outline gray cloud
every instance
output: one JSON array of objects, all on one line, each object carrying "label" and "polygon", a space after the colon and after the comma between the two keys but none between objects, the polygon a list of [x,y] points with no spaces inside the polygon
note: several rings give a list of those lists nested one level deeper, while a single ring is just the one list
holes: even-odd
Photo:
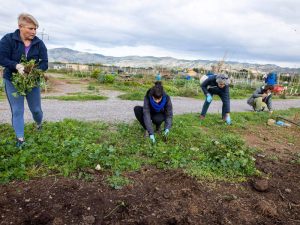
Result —
[{"label": "gray cloud", "polygon": [[45,41],[48,46],[67,47],[75,47],[79,50],[93,49],[97,50],[102,49],[108,50],[118,48],[122,49],[129,48],[128,52],[114,52],[117,56],[127,54],[134,55],[142,53],[134,50],[141,49],[145,46],[150,46],[160,51],[159,56],[169,56],[197,58],[208,59],[220,59],[227,52],[228,60],[267,62],[280,63],[285,62],[300,67],[300,17],[299,12],[300,2],[291,0],[243,0],[239,1],[229,0],[225,1],[217,0],[204,1],[196,0],[188,0],[184,3],[180,0],[133,0],[71,1],[67,0],[62,4],[59,0],[43,1],[20,1],[12,0],[1,3],[0,16],[0,36],[13,31],[16,27],[16,19],[19,13],[28,12],[34,15],[39,21],[41,25],[39,31],[44,30],[51,38]]}]

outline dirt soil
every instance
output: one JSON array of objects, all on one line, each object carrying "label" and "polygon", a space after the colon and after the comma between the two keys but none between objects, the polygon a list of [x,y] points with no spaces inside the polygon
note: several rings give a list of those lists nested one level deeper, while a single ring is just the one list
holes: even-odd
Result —
[{"label": "dirt soil", "polygon": [[292,160],[299,160],[300,139],[294,137],[299,137],[299,128],[266,127],[262,126],[242,131],[248,144],[263,150],[256,155],[257,168],[263,173],[261,177],[251,177],[244,183],[234,183],[215,181],[200,181],[188,176],[179,170],[167,171],[158,170],[150,167],[146,167],[137,172],[128,173],[127,176],[135,183],[116,191],[105,184],[105,175],[99,172],[93,172],[94,180],[90,182],[61,177],[48,177],[27,181],[17,181],[0,186],[0,207],[1,225],[10,224],[62,225],[123,224],[155,225],[162,224],[246,224],[269,224],[300,224],[300,163],[292,163]]},{"label": "dirt soil", "polygon": [[43,96],[60,96],[70,94],[70,93],[87,92],[87,88],[89,81],[89,79],[84,79],[72,78],[64,79],[64,76],[60,74],[52,73],[48,73],[47,76],[48,81],[47,82],[49,87],[48,87],[47,91],[43,92]]},{"label": "dirt soil", "polygon": [[102,87],[101,89],[97,90],[88,90],[88,88],[89,84],[92,80],[88,78],[84,79],[80,79],[75,77],[66,79],[63,75],[54,73],[49,73],[47,74],[48,82],[47,80],[48,85],[48,89],[42,93],[42,96],[61,96],[73,94],[78,93],[84,93],[97,94],[108,97],[111,100],[119,99],[118,98],[119,95],[124,94],[124,92],[113,90],[106,90],[106,89]]}]

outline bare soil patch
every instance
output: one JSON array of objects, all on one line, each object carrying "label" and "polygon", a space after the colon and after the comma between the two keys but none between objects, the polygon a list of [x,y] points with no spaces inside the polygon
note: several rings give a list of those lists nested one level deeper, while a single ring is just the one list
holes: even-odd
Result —
[{"label": "bare soil patch", "polygon": [[[295,153],[299,153],[300,145],[299,138],[290,138],[299,135],[299,129],[294,127],[289,129],[274,127],[268,127],[260,126],[244,132],[245,140],[250,145],[264,150],[256,155],[257,168],[262,172],[262,177],[251,177],[248,181],[241,183],[200,181],[188,176],[179,170],[171,171],[158,170],[150,167],[146,167],[139,171],[126,174],[134,183],[119,190],[113,190],[105,183],[105,174],[90,171],[95,178],[91,182],[61,177],[46,177],[28,181],[14,182],[0,186],[0,207],[1,225],[8,224],[34,224],[38,225],[83,224],[168,224],[264,224],[300,224],[300,164],[291,162],[298,157]],[[259,191],[255,185],[259,184],[266,188]],[[268,157],[273,154],[277,157]]]},{"label": "bare soil patch", "polygon": [[95,93],[100,95],[109,97],[110,100],[113,100],[118,99],[118,96],[125,93],[120,91],[103,89],[103,88],[95,90],[88,90],[89,82],[91,82],[91,78],[81,78],[71,77],[67,79],[66,78],[66,77],[60,74],[56,74],[52,73],[51,74],[47,74],[48,80],[48,84],[49,88],[43,94],[43,96],[60,96],[72,94],[77,93],[90,93],[95,94]]},{"label": "bare soil patch", "polygon": [[80,79],[74,78],[64,79],[66,78],[59,74],[54,74],[50,73],[52,74],[47,74],[49,87],[46,92],[43,93],[44,96],[50,95],[53,96],[58,96],[65,95],[70,93],[83,92],[87,92],[87,88],[89,81],[88,79]]}]

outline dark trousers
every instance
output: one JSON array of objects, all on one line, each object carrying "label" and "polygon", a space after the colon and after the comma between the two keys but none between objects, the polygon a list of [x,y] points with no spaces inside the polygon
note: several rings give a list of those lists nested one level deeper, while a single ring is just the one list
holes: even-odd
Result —
[{"label": "dark trousers", "polygon": [[[156,130],[158,130],[163,122],[165,121],[165,117],[164,113],[153,113],[152,115],[151,113],[151,118],[152,122],[156,125]],[[135,106],[134,108],[134,112],[136,117],[139,122],[143,127],[146,131],[146,127],[144,122],[143,111],[143,107],[141,106]]]},{"label": "dark trousers", "polygon": [[[225,119],[227,111],[226,111],[228,107],[224,104],[226,104],[224,98],[222,94],[218,88],[211,88],[210,87],[209,92],[211,94],[212,98],[214,94],[219,96],[220,97],[223,104],[222,105],[222,118]],[[205,117],[209,107],[211,103],[210,101],[210,103],[205,100],[205,101],[202,108],[201,115]]]}]

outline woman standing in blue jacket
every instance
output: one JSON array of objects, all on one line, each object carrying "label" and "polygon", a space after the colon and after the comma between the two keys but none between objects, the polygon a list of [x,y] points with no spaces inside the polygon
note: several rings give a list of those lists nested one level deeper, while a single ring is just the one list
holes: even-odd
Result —
[{"label": "woman standing in blue jacket", "polygon": [[223,74],[218,74],[220,75],[212,75],[207,78],[201,85],[203,92],[206,97],[206,99],[204,103],[200,117],[200,119],[204,119],[205,117],[210,104],[212,102],[212,98],[214,94],[219,96],[221,99],[223,104],[222,109],[222,117],[226,122],[228,125],[231,124],[230,111],[230,106],[229,85],[229,80],[227,76]]},{"label": "woman standing in blue jacket", "polygon": [[[17,147],[21,147],[25,143],[24,134],[24,96],[20,96],[14,97],[13,94],[17,91],[11,81],[12,79],[12,73],[20,72],[19,73],[24,75],[24,66],[19,62],[24,54],[28,61],[29,60],[34,59],[38,66],[38,68],[44,71],[48,69],[48,62],[47,49],[43,41],[36,37],[36,31],[39,25],[36,19],[31,14],[21,13],[18,18],[18,29],[13,33],[6,34],[0,41],[0,65],[5,68],[3,75],[6,94],[11,108],[12,116],[12,123],[17,139]],[[37,128],[40,129],[42,124],[43,114],[41,107],[41,96],[39,87],[35,87],[29,92],[25,96],[27,100],[29,108],[32,114],[33,118],[37,125]]]}]

